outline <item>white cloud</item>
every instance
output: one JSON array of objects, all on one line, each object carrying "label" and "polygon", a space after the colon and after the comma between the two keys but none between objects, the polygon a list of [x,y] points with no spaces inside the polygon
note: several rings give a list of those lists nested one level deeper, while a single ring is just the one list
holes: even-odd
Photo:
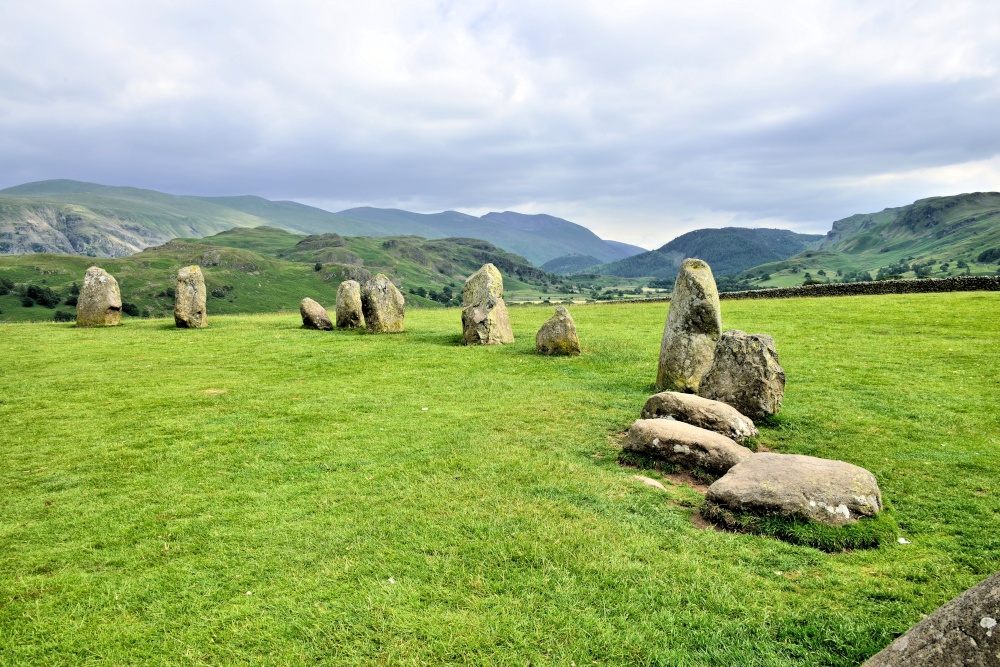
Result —
[{"label": "white cloud", "polygon": [[589,225],[600,235],[653,247],[693,228],[739,223],[824,231],[835,217],[968,189],[1000,189],[994,162],[1000,154],[1000,48],[1000,11],[994,1],[877,3],[827,0],[807,3],[723,1],[703,3],[539,1],[292,2],[42,2],[5,6],[0,42],[0,186],[57,176],[203,194],[254,193],[278,198],[436,209],[543,211]]}]

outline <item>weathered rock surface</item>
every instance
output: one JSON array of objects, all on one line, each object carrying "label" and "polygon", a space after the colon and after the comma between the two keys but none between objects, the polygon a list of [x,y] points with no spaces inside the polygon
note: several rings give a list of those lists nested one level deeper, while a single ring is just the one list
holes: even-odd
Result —
[{"label": "weathered rock surface", "polygon": [[1000,665],[1000,629],[996,626],[1000,617],[1000,573],[996,573],[958,596],[915,625],[886,648],[865,662],[862,667],[925,667],[966,666],[984,667]]},{"label": "weathered rock surface", "polygon": [[773,337],[760,334],[750,334],[737,330],[730,330],[722,334],[715,349],[714,359],[708,372],[702,380],[698,393],[703,397],[727,403],[752,419],[758,419],[777,414],[781,407],[785,384],[785,372],[779,364]]},{"label": "weathered rock surface", "polygon": [[174,317],[176,326],[180,328],[202,328],[207,326],[207,312],[206,307],[207,293],[203,274],[199,266],[192,265],[181,269],[177,275]]},{"label": "weathered rock surface", "polygon": [[751,450],[718,433],[674,420],[658,419],[640,419],[633,423],[623,444],[624,449],[664,459],[690,469],[698,467],[717,474],[724,473],[734,466],[752,456]]},{"label": "weathered rock surface", "polygon": [[95,266],[88,268],[85,274],[83,285],[78,296],[76,326],[85,327],[117,326],[121,323],[122,304],[119,286],[115,278],[109,274],[103,269]]},{"label": "weathered rock surface", "polygon": [[662,340],[656,382],[657,390],[698,393],[700,382],[711,365],[716,344],[722,329],[719,295],[710,267],[706,262],[696,259],[685,259],[675,282]]},{"label": "weathered rock surface", "polygon": [[706,501],[736,514],[746,513],[767,516],[797,517],[830,525],[844,525],[855,522],[858,518],[875,516],[882,508],[882,496],[874,475],[865,469],[848,463],[807,456],[772,453],[757,453],[732,468],[710,486],[706,495]]},{"label": "weathered rock surface", "polygon": [[463,340],[464,345],[495,345],[512,343],[514,339],[507,309],[503,297],[503,279],[498,269],[491,263],[487,263],[467,279],[463,288],[463,308],[462,312]]},{"label": "weathered rock surface", "polygon": [[365,327],[365,320],[363,312],[361,294],[361,284],[354,280],[342,281],[338,288],[336,307],[336,327],[341,328],[358,328]]},{"label": "weathered rock surface", "polygon": [[696,395],[677,392],[661,392],[650,397],[645,404],[641,413],[643,419],[673,419],[721,434],[739,443],[744,442],[747,438],[756,437],[759,433],[753,421],[728,404],[700,397]]},{"label": "weathered rock surface", "polygon": [[362,310],[367,331],[371,333],[397,333],[404,331],[404,317],[405,311],[403,295],[385,275],[380,273],[364,284],[361,289]]},{"label": "weathered rock surface", "polygon": [[544,323],[536,334],[536,352],[547,355],[579,355],[581,351],[580,344],[574,320],[568,311],[564,306],[558,306],[554,315]]},{"label": "weathered rock surface", "polygon": [[302,300],[300,304],[300,312],[302,319],[304,328],[324,330],[333,330],[333,324],[325,308],[320,304],[312,299],[307,297]]}]

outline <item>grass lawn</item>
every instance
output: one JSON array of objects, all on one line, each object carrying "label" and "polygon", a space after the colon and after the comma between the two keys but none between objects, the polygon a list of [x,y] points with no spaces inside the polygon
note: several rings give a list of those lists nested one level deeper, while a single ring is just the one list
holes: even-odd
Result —
[{"label": "grass lawn", "polygon": [[535,356],[533,334],[553,309],[529,306],[510,310],[517,342],[501,348],[461,348],[459,310],[425,310],[408,313],[406,334],[382,336],[301,330],[297,315],[213,316],[206,330],[176,330],[168,320],[130,320],[119,329],[86,330],[63,324],[0,324],[0,485],[0,664],[94,665],[502,664],[857,665],[930,611],[1000,567],[999,413],[1000,329],[995,292],[722,302],[725,327],[773,334],[788,378],[783,413],[760,437],[770,449],[846,460],[874,471],[908,544],[831,554],[765,537],[698,529],[691,520],[702,500],[696,490],[664,480],[667,492],[643,485],[618,463],[615,443],[650,394],[667,304],[603,304],[573,308],[585,353],[577,359]]}]

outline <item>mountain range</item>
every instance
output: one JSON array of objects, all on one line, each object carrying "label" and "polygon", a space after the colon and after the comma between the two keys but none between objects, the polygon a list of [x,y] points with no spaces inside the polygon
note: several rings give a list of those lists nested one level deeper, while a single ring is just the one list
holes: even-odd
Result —
[{"label": "mountain range", "polygon": [[46,252],[120,258],[179,237],[203,237],[236,227],[272,226],[297,234],[335,233],[347,236],[387,236],[410,235],[430,239],[461,237],[482,239],[539,265],[558,256],[576,253],[590,255],[605,263],[646,251],[640,247],[602,239],[585,227],[550,215],[529,215],[513,212],[491,213],[478,217],[454,211],[424,214],[395,209],[355,208],[335,213],[291,201],[273,201],[254,196],[224,197],[181,196],[137,188],[108,186],[69,180],[52,180],[25,184],[0,190],[0,255]]}]

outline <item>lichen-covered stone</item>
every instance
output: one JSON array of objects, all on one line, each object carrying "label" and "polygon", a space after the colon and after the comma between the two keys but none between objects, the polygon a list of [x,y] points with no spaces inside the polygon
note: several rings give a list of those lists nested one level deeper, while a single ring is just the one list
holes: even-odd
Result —
[{"label": "lichen-covered stone", "polygon": [[338,287],[336,307],[336,327],[341,328],[365,328],[365,320],[363,312],[361,294],[361,284],[354,280],[345,280]]},{"label": "lichen-covered stone", "polygon": [[547,355],[579,355],[581,351],[580,344],[574,320],[568,311],[564,306],[558,306],[554,315],[544,323],[536,334],[536,352]]},{"label": "lichen-covered stone", "polygon": [[462,312],[463,340],[464,345],[495,345],[512,343],[514,339],[507,309],[503,297],[503,279],[498,269],[491,263],[487,263],[467,279],[463,288],[463,308]]},{"label": "lichen-covered stone", "polygon": [[109,274],[103,269],[95,266],[87,269],[77,303],[77,310],[76,327],[98,327],[119,325],[121,321],[122,304],[119,286],[115,278]]},{"label": "lichen-covered stone", "polygon": [[302,319],[304,328],[323,330],[333,330],[333,324],[325,308],[313,299],[307,297],[302,300],[300,304],[300,312]]},{"label": "lichen-covered stone", "polygon": [[753,455],[751,450],[718,433],[679,421],[662,419],[639,419],[632,424],[623,445],[624,449],[663,459],[690,469],[700,468],[720,475]]},{"label": "lichen-covered stone", "polygon": [[726,403],[753,419],[761,419],[779,412],[782,404],[785,382],[785,372],[779,364],[773,337],[760,334],[750,334],[737,330],[730,330],[722,334],[716,346],[712,365],[702,381],[698,392],[702,397]]},{"label": "lichen-covered stone", "polygon": [[405,311],[403,295],[385,275],[380,273],[364,284],[361,289],[361,297],[363,314],[367,331],[371,333],[396,333],[404,331],[404,317]]},{"label": "lichen-covered stone", "polygon": [[865,469],[845,462],[800,455],[769,453],[758,453],[736,465],[709,487],[706,496],[707,509],[713,505],[736,515],[745,514],[799,518],[836,526],[853,523],[862,517],[873,517],[882,510],[882,496],[874,475]]},{"label": "lichen-covered stone", "polygon": [[722,330],[719,296],[711,269],[706,262],[696,259],[685,259],[676,278],[662,340],[656,382],[657,390],[698,393],[699,384],[711,365],[716,343]]},{"label": "lichen-covered stone", "polygon": [[731,406],[725,403],[700,397],[696,395],[677,392],[661,392],[650,397],[645,404],[641,413],[643,419],[673,419],[719,433],[739,443],[758,435],[758,431],[752,420]]},{"label": "lichen-covered stone", "polygon": [[206,307],[207,295],[204,277],[200,267],[195,265],[182,268],[179,272],[176,280],[174,317],[176,326],[180,328],[202,328],[207,326],[207,311]]},{"label": "lichen-covered stone", "polygon": [[997,666],[1000,662],[1000,629],[996,626],[1000,618],[1000,573],[996,573],[950,601],[922,620],[880,652],[864,663],[862,667],[950,667],[960,665],[978,667]]}]

